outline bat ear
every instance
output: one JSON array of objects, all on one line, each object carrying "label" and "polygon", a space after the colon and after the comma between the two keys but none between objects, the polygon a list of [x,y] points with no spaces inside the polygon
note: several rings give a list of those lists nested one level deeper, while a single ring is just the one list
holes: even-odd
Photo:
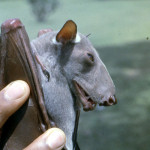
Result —
[{"label": "bat ear", "polygon": [[60,43],[65,44],[69,42],[73,42],[76,38],[77,30],[77,26],[72,20],[68,20],[64,25],[61,30],[57,33],[56,37],[56,41],[58,42],[62,42]]}]

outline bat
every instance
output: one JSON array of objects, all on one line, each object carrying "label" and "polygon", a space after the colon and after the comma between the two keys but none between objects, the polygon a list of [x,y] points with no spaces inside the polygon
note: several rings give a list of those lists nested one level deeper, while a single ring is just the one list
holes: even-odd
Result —
[{"label": "bat", "polygon": [[87,37],[77,31],[77,26],[74,21],[68,20],[61,29],[60,31],[54,31],[50,29],[41,30],[39,33],[37,38],[30,43],[29,39],[24,26],[19,19],[9,19],[3,23],[1,27],[0,54],[0,89],[12,81],[20,79],[26,81],[29,85],[31,89],[30,99],[13,115],[7,121],[2,129],[2,132],[0,138],[0,149],[22,149],[28,145],[41,134],[51,127],[59,127],[65,132],[67,139],[64,149],[67,150],[79,150],[79,147],[77,143],[77,130],[81,106],[84,111],[92,111],[97,105],[104,106],[110,106],[117,103],[115,95],[115,86],[106,68],[95,49]]}]

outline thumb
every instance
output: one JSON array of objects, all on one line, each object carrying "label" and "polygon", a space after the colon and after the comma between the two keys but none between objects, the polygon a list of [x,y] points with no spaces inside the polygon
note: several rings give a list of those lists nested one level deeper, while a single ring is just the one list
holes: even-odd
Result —
[{"label": "thumb", "polygon": [[17,81],[12,82],[8,85],[1,91],[0,92],[0,128],[1,128],[8,118],[16,111],[22,106],[27,99],[29,95],[30,91],[29,87],[26,82],[19,80]]},{"label": "thumb", "polygon": [[40,136],[35,140],[27,147],[23,150],[61,150],[64,146],[65,145],[66,139],[65,135],[63,131],[57,128],[52,128],[48,130]]}]

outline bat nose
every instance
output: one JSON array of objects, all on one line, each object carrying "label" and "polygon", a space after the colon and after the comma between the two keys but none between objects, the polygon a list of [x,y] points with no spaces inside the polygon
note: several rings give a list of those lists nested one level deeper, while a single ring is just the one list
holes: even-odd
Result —
[{"label": "bat nose", "polygon": [[110,106],[118,103],[117,102],[116,96],[110,96],[109,99],[103,101],[98,105],[103,106]]}]

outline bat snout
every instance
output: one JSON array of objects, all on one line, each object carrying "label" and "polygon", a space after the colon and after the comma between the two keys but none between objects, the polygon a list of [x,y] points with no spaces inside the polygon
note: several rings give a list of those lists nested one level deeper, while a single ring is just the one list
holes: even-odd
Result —
[{"label": "bat snout", "polygon": [[110,96],[108,99],[101,101],[99,105],[102,106],[109,106],[117,104],[117,101],[116,96]]}]

